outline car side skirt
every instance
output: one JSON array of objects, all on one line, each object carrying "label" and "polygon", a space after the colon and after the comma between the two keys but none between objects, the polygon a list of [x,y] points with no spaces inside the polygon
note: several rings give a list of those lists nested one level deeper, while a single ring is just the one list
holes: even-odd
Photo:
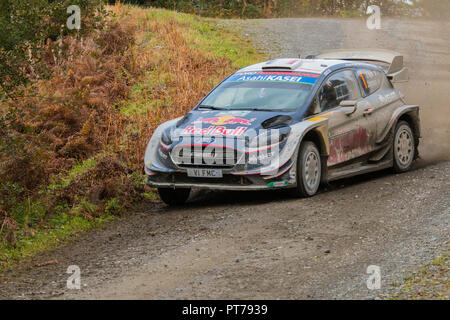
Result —
[{"label": "car side skirt", "polygon": [[362,163],[359,165],[351,164],[345,167],[333,170],[328,170],[327,181],[329,182],[358,175],[372,172],[389,168],[393,166],[393,159],[389,159],[380,162],[371,164],[372,163]]}]

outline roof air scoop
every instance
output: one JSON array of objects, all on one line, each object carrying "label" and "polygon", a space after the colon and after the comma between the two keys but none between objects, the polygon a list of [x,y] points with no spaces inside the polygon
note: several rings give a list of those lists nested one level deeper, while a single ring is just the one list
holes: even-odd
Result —
[{"label": "roof air scoop", "polygon": [[277,59],[271,60],[266,63],[262,67],[263,70],[294,70],[299,67],[302,64],[302,60],[297,58],[298,59]]}]

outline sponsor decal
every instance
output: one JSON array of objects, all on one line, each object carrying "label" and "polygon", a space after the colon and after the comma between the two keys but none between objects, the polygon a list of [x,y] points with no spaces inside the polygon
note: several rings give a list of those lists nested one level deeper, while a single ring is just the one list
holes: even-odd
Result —
[{"label": "sponsor decal", "polygon": [[200,118],[193,122],[194,124],[201,123],[206,123],[221,126],[219,125],[236,124],[249,126],[256,118],[250,119],[246,119],[232,115],[224,115],[220,116],[207,118]]},{"label": "sponsor decal", "polygon": [[319,121],[327,120],[326,116],[330,115],[331,113],[332,112],[327,112],[325,113],[317,115],[319,116],[312,117],[308,119],[305,120],[310,121],[316,122]]},{"label": "sponsor decal", "polygon": [[315,78],[319,78],[321,74],[317,73],[309,73],[301,72],[281,71],[250,71],[246,72],[240,72],[233,75],[233,76],[254,75],[281,75],[298,76]]},{"label": "sponsor decal", "polygon": [[223,126],[211,126],[207,128],[201,128],[193,126],[187,126],[182,132],[182,134],[199,135],[214,135],[235,136],[239,136],[244,133],[247,129],[246,127],[242,127],[240,126],[234,129],[230,129]]},{"label": "sponsor decal", "polygon": [[305,120],[309,121],[316,122],[328,119],[323,117],[317,116],[315,117],[313,117]]},{"label": "sponsor decal", "polygon": [[275,73],[260,73],[262,74],[246,75],[238,74],[232,76],[225,81],[230,82],[240,82],[253,81],[264,82],[275,82],[294,83],[313,84],[317,81],[317,77],[312,77],[300,75],[296,75],[292,73],[285,74]]},{"label": "sponsor decal", "polygon": [[283,187],[288,185],[288,181],[281,181],[277,182],[272,182],[268,184],[267,183],[267,187]]},{"label": "sponsor decal", "polygon": [[387,104],[395,101],[398,97],[396,93],[397,92],[392,92],[386,95],[380,95],[378,96],[378,100],[383,104]]}]

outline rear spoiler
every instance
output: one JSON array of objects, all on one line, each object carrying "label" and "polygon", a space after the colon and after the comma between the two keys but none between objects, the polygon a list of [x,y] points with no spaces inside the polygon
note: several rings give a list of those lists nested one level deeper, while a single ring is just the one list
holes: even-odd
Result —
[{"label": "rear spoiler", "polygon": [[[350,49],[334,50],[326,51],[313,58],[320,59],[347,60],[352,61],[379,62],[389,65],[385,70],[387,77],[393,82],[406,82],[409,80],[408,69],[404,67],[403,55],[394,51],[379,49]],[[312,59],[312,56],[307,57]]]}]

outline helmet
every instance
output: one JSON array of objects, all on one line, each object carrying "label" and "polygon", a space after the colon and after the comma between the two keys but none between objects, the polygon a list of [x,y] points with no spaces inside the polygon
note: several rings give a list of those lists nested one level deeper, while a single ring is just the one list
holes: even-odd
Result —
[{"label": "helmet", "polygon": [[320,98],[321,106],[322,110],[329,108],[334,107],[337,101],[337,97],[335,88],[330,80],[327,80],[322,89],[320,94]]}]

